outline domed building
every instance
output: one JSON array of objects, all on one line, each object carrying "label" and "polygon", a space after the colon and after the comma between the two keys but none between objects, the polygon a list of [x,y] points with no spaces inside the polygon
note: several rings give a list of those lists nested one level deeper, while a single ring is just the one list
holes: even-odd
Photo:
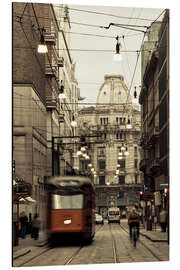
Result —
[{"label": "domed building", "polygon": [[90,158],[90,160],[84,160],[82,156],[80,159],[80,171],[92,173],[96,191],[96,203],[97,211],[106,213],[109,206],[117,206],[123,210],[127,206],[131,206],[139,202],[139,192],[141,188],[141,174],[139,170],[140,154],[139,139],[140,141],[141,114],[137,107],[138,105],[133,103],[133,99],[125,83],[122,75],[105,75],[103,84],[100,87],[96,102],[96,107],[85,107],[79,111],[79,123],[81,135],[85,136],[88,147],[87,151]]}]

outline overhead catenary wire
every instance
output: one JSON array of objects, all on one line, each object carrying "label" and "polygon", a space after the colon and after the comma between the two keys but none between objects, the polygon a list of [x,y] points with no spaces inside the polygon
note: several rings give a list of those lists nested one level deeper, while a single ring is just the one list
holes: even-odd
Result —
[{"label": "overhead catenary wire", "polygon": [[[106,51],[110,51],[110,50],[106,50]],[[161,14],[158,17],[160,17]],[[102,50],[102,51],[105,51],[105,50]],[[136,52],[138,52],[137,50]],[[156,21],[157,19],[155,20]],[[98,50],[99,51],[99,50]],[[112,52],[112,51],[111,51]],[[122,51],[123,52],[123,51]]]},{"label": "overhead catenary wire", "polygon": [[[68,7],[69,10],[77,11],[82,12],[90,13],[100,15],[104,15],[117,18],[126,19],[137,19],[135,18],[134,18],[126,16],[121,16],[113,14],[101,12],[86,10],[79,9],[75,8]],[[152,19],[142,18],[138,18],[139,20],[146,21],[155,21]],[[63,8],[63,7],[55,5],[53,5],[54,7]],[[116,8],[118,7],[113,7]]]},{"label": "overhead catenary wire", "polygon": [[[81,49],[77,48],[75,49],[73,48],[69,49],[61,48],[57,49],[55,48],[51,48],[53,49],[49,49],[50,52],[50,50],[54,51],[52,50],[59,51],[70,51],[87,52],[107,52],[111,53],[115,51],[111,49]],[[154,50],[152,49],[142,49],[138,50],[121,50],[121,53],[136,53],[147,52],[151,52]],[[32,47],[18,46],[14,46],[15,49],[21,48],[24,49],[31,49],[36,50],[36,48],[31,46]],[[163,48],[168,46],[165,46],[167,45],[163,46],[157,47],[159,48]]]}]

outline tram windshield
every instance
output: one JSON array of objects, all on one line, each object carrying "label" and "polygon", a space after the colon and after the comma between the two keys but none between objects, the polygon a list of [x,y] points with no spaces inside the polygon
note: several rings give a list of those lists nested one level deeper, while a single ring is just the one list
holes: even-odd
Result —
[{"label": "tram windshield", "polygon": [[68,195],[66,195],[52,194],[52,209],[82,209],[83,207],[83,194]]}]

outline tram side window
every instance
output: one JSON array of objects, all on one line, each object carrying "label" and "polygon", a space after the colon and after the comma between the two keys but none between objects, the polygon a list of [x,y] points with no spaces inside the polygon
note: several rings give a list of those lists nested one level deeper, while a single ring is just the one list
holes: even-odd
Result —
[{"label": "tram side window", "polygon": [[64,195],[53,194],[52,197],[52,209],[82,209],[83,207],[83,196],[82,194],[70,195],[72,196],[67,195],[63,196]]}]

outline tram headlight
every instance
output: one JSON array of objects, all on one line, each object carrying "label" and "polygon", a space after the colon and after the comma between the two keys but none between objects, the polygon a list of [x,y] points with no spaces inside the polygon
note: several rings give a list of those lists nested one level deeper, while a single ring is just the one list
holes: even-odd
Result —
[{"label": "tram headlight", "polygon": [[64,224],[67,224],[65,225],[70,224],[71,224],[71,219],[67,220],[64,220]]}]

